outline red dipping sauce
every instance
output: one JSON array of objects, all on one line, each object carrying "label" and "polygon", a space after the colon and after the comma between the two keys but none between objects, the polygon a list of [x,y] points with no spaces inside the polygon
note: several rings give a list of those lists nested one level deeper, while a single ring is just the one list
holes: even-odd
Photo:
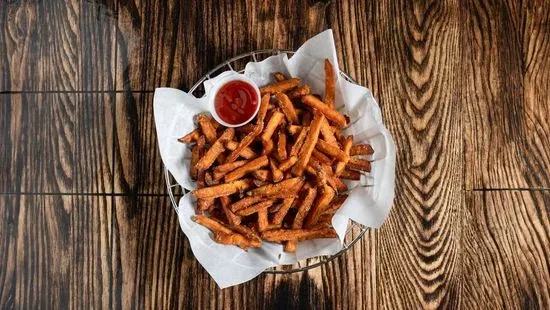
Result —
[{"label": "red dipping sauce", "polygon": [[255,88],[248,83],[241,80],[233,80],[223,85],[217,92],[214,99],[214,107],[217,114],[223,121],[229,124],[236,125],[241,124],[249,120],[255,113],[259,103],[259,99]]}]

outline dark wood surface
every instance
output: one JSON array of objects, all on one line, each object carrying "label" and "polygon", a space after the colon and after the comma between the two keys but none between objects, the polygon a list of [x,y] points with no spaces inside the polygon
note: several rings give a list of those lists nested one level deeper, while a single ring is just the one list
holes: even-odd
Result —
[{"label": "dark wood surface", "polygon": [[[2,0],[0,4],[0,308],[174,308],[283,309],[292,308],[397,309],[438,308],[465,309],[550,309],[550,2],[543,0],[515,1],[448,0],[442,1],[184,1],[162,0],[96,1]],[[155,87],[168,86],[186,90],[204,73],[226,59],[251,50],[270,48],[295,49],[310,37],[327,28],[334,30],[340,66],[359,82],[372,89],[398,147],[396,201],[387,222],[379,229],[370,231],[347,254],[322,267],[292,275],[263,275],[242,285],[220,290],[196,261],[166,194],[153,119],[152,98]]]}]

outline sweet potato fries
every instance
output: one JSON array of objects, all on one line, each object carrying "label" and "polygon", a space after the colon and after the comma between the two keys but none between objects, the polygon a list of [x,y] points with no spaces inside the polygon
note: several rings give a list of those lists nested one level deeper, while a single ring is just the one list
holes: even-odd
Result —
[{"label": "sweet potato fries", "polygon": [[344,203],[348,189],[343,180],[359,180],[363,172],[370,172],[371,165],[368,157],[375,152],[369,144],[354,145],[352,136],[347,136],[341,131],[349,125],[349,118],[335,109],[335,95],[336,77],[331,62],[325,60],[325,97],[310,93],[310,87],[297,78],[286,77],[280,72],[273,73],[276,82],[259,88],[262,96],[258,115],[248,124],[238,128],[226,128],[207,115],[201,114],[196,116],[197,129],[177,140],[191,147],[191,176],[197,180],[198,188],[192,192],[197,201],[197,213],[193,220],[212,231],[214,240],[219,243],[239,246],[245,250],[251,247],[260,247],[263,241],[282,243],[286,252],[294,252],[299,241],[317,238],[337,238],[331,223],[332,216]]}]

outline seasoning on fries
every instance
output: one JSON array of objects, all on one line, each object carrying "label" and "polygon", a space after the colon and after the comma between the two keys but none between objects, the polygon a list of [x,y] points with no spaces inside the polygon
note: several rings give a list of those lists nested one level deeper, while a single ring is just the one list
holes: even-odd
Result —
[{"label": "seasoning on fries", "polygon": [[243,209],[236,212],[237,215],[242,216],[247,216],[268,208],[273,204],[273,200],[266,200],[248,207]]},{"label": "seasoning on fries", "polygon": [[349,189],[344,180],[357,181],[372,168],[367,156],[375,153],[371,145],[364,143],[354,145],[353,136],[346,136],[342,130],[349,124],[349,119],[335,109],[335,90],[337,77],[330,62],[325,60],[325,90],[324,97],[311,93],[311,88],[299,79],[286,76],[279,72],[272,73],[276,82],[260,88],[262,98],[257,116],[250,123],[238,128],[225,128],[205,113],[194,117],[198,128],[177,140],[190,146],[191,153],[190,176],[197,180],[197,189],[192,192],[197,201],[197,213],[193,220],[211,231],[213,240],[221,244],[235,245],[245,250],[251,247],[260,247],[263,241],[282,243],[286,252],[294,252],[299,245],[299,241],[320,238],[337,238],[336,234],[331,225],[332,217],[341,207],[348,196],[343,193]]},{"label": "seasoning on fries", "polygon": [[333,67],[329,60],[325,59],[324,67],[325,69],[325,92],[324,103],[331,108],[334,108],[335,94],[335,79]]},{"label": "seasoning on fries", "polygon": [[214,162],[219,155],[225,150],[223,143],[233,138],[234,132],[233,128],[227,128],[224,132],[212,145],[208,150],[205,155],[201,158],[197,164],[197,168],[199,171],[208,169]]},{"label": "seasoning on fries", "polygon": [[298,158],[297,156],[292,156],[282,162],[278,168],[283,172],[284,172],[289,169],[297,162]]},{"label": "seasoning on fries", "polygon": [[199,138],[201,134],[199,129],[195,129],[195,130],[177,140],[182,143],[187,143],[196,142]]},{"label": "seasoning on fries", "polygon": [[275,83],[260,88],[260,92],[262,96],[266,94],[273,94],[279,92],[284,92],[289,90],[292,89],[300,84],[300,79],[296,78],[292,78],[290,79],[282,80]]},{"label": "seasoning on fries", "polygon": [[262,238],[267,241],[279,242],[283,241],[294,240],[305,240],[321,238],[335,238],[337,237],[336,233],[333,228],[329,227],[324,228],[302,229],[279,229],[267,231],[262,234]]},{"label": "seasoning on fries", "polygon": [[300,98],[305,95],[310,94],[310,89],[308,85],[301,85],[303,86],[299,86],[288,92],[288,98],[292,100]]},{"label": "seasoning on fries", "polygon": [[349,160],[349,156],[353,141],[353,136],[348,136],[343,144],[343,153],[348,156],[347,157],[336,164],[334,171],[335,176],[339,176],[343,171],[345,169],[346,165]]},{"label": "seasoning on fries", "polygon": [[361,145],[356,145],[351,147],[350,154],[353,155],[371,155],[375,152],[374,151],[371,146],[372,145],[364,144],[359,144]]},{"label": "seasoning on fries", "polygon": [[277,148],[277,154],[278,160],[282,161],[286,159],[287,159],[287,137],[284,131],[280,130],[278,135]]},{"label": "seasoning on fries", "polygon": [[351,158],[350,158],[346,166],[348,168],[354,170],[362,171],[366,172],[370,172],[370,162],[367,160],[359,158],[353,157]]},{"label": "seasoning on fries", "polygon": [[213,121],[211,118],[204,114],[198,114],[196,118],[201,131],[204,135],[205,136],[208,143],[213,143],[216,141],[217,137],[216,133],[216,129],[212,123]]},{"label": "seasoning on fries", "polygon": [[296,111],[291,101],[287,95],[283,93],[277,92],[279,93],[275,93],[275,97],[278,99],[279,105],[282,111],[289,122],[290,123],[297,124],[298,122],[298,117],[296,113]]},{"label": "seasoning on fries", "polygon": [[259,180],[263,182],[267,181],[267,180],[269,176],[269,172],[268,170],[264,170],[260,169],[261,170],[256,170],[252,173],[255,178],[255,179]]},{"label": "seasoning on fries", "polygon": [[223,196],[230,195],[249,188],[251,183],[250,180],[244,179],[246,180],[240,180],[229,183],[226,183],[209,187],[204,187],[193,191],[193,195],[197,198],[215,198]]},{"label": "seasoning on fries", "polygon": [[283,179],[284,175],[283,174],[276,165],[274,161],[275,160],[270,160],[270,165],[273,182],[279,182]]},{"label": "seasoning on fries", "polygon": [[272,198],[290,196],[296,193],[300,188],[303,182],[303,178],[299,177],[288,179],[281,182],[275,184],[271,184],[260,187],[247,192],[248,196],[259,196],[267,198]]},{"label": "seasoning on fries", "polygon": [[213,239],[217,242],[223,244],[232,245],[236,245],[246,250],[249,247],[258,247],[262,244],[254,240],[248,239],[242,235],[233,232],[231,233],[215,233]]},{"label": "seasoning on fries", "polygon": [[352,170],[345,169],[341,172],[340,176],[342,179],[355,180],[360,180],[360,172]]},{"label": "seasoning on fries", "polygon": [[246,175],[248,173],[252,172],[261,168],[268,165],[269,161],[268,157],[265,155],[253,160],[252,160],[238,168],[229,173],[225,176],[225,181],[227,182],[231,182],[235,180],[239,179]]},{"label": "seasoning on fries", "polygon": [[346,127],[348,122],[346,118],[341,113],[334,109],[328,106],[315,96],[311,95],[307,95],[302,98],[302,103],[321,112],[329,121],[331,121],[340,128]]},{"label": "seasoning on fries", "polygon": [[274,79],[278,82],[282,81],[287,79],[283,73],[279,72],[274,72],[273,75]]},{"label": "seasoning on fries", "polygon": [[246,160],[240,160],[242,161],[237,161],[225,164],[220,165],[215,168],[214,167],[213,174],[214,180],[219,180],[229,172],[230,172],[244,165],[249,161]]},{"label": "seasoning on fries", "polygon": [[307,166],[309,162],[313,149],[314,149],[318,139],[321,124],[324,118],[324,116],[318,113],[316,113],[315,117],[311,123],[307,136],[301,148],[297,162],[292,169],[292,173],[297,176],[302,175],[304,170]]},{"label": "seasoning on fries", "polygon": [[[239,156],[246,159],[249,159],[257,157],[257,155],[253,150],[248,147],[246,147],[242,149],[238,155]],[[225,145],[228,150],[233,151],[238,147],[238,143],[234,141],[227,141]]]},{"label": "seasoning on fries", "polygon": [[326,142],[331,145],[338,147],[338,142],[336,138],[333,130],[327,120],[326,119],[322,122],[321,127],[321,135]]}]

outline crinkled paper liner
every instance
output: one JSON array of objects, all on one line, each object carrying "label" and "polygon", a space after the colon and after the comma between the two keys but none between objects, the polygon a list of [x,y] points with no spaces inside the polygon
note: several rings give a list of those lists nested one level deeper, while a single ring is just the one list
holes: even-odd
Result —
[{"label": "crinkled paper liner", "polygon": [[[261,273],[267,268],[283,264],[292,264],[298,261],[316,256],[337,254],[342,248],[342,243],[350,219],[368,227],[379,227],[384,221],[389,213],[393,202],[395,185],[395,146],[392,138],[382,121],[380,108],[367,88],[349,82],[338,75],[336,90],[336,107],[348,115],[354,121],[346,130],[346,135],[353,134],[355,143],[370,143],[376,152],[368,158],[372,161],[372,170],[369,176],[372,187],[358,186],[358,182],[347,183],[352,190],[344,204],[334,215],[332,223],[340,239],[321,239],[299,242],[295,254],[285,253],[280,244],[264,242],[261,248],[254,248],[244,251],[237,247],[218,244],[212,240],[209,230],[190,219],[195,213],[195,201],[190,193],[181,198],[177,210],[181,228],[188,238],[196,258],[221,288],[227,287],[248,281]],[[189,175],[191,152],[187,146],[178,142],[178,138],[195,129],[193,116],[202,112],[207,112],[206,97],[198,98],[177,89],[157,88],[154,95],[154,113],[161,157],[166,167],[180,185],[187,190],[195,189],[196,185]],[[332,31],[327,30],[312,38],[302,45],[290,59],[286,53],[272,56],[260,62],[251,62],[246,65],[244,74],[252,79],[260,86],[273,82],[272,73],[278,71],[301,79],[311,87],[313,93],[324,95],[324,59],[328,58],[334,66],[335,73],[339,71]],[[203,83],[207,92],[221,75],[237,74],[231,70]]]}]

